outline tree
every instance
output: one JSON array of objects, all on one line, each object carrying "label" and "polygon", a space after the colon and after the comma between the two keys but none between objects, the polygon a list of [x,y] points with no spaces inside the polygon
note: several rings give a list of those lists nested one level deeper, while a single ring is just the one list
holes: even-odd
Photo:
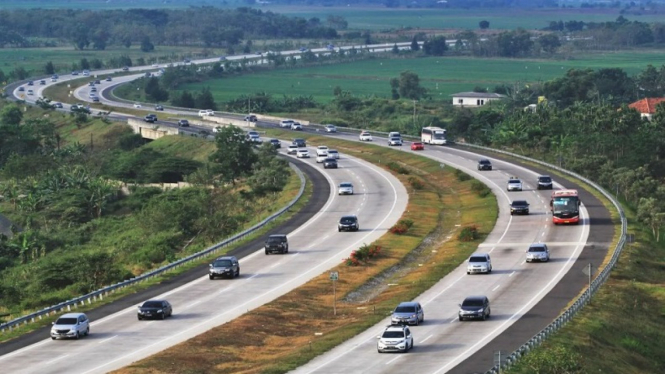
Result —
[{"label": "tree", "polygon": [[232,126],[220,127],[215,138],[217,149],[210,157],[210,161],[214,162],[218,165],[221,172],[221,179],[226,182],[234,183],[238,178],[248,175],[257,159],[257,155],[253,150],[253,144],[248,140],[244,131],[238,127]]},{"label": "tree", "polygon": [[423,50],[427,55],[436,56],[443,56],[448,49],[446,38],[442,36],[438,36],[426,41],[423,46]]},{"label": "tree", "polygon": [[426,92],[426,89],[420,86],[419,80],[419,76],[414,73],[409,71],[405,71],[400,74],[399,83],[399,93],[401,97],[413,100],[417,100],[424,96]]},{"label": "tree", "polygon": [[141,51],[146,52],[150,52],[154,50],[155,48],[150,39],[148,36],[145,36],[142,41],[141,44]]},{"label": "tree", "polygon": [[393,100],[397,100],[400,98],[399,91],[399,86],[400,82],[398,78],[393,78],[390,80],[391,90],[391,97]]},{"label": "tree", "polygon": [[414,36],[411,43],[410,48],[412,51],[416,51],[420,50],[420,46],[416,37],[417,36]]},{"label": "tree", "polygon": [[537,41],[543,51],[549,54],[554,54],[561,45],[561,43],[557,35],[551,34],[547,34],[539,37]]},{"label": "tree", "polygon": [[248,183],[255,194],[260,195],[270,192],[276,192],[282,190],[288,179],[288,166],[285,160],[277,158],[278,152],[271,143],[265,142],[259,149],[257,157],[257,161],[254,165],[252,176],[248,178]]},{"label": "tree", "polygon": [[0,112],[0,124],[3,125],[18,126],[21,122],[23,117],[23,113],[17,105],[13,104],[9,104],[4,107]]},{"label": "tree", "polygon": [[209,87],[205,87],[195,98],[195,107],[200,108],[216,110],[217,107]]},{"label": "tree", "polygon": [[489,28],[490,24],[490,22],[486,20],[483,20],[479,22],[479,25],[480,29],[484,30]]},{"label": "tree", "polygon": [[396,43],[395,43],[392,49],[392,53],[395,54],[399,54],[400,51]]},{"label": "tree", "polygon": [[50,75],[54,74],[55,73],[55,69],[53,64],[52,61],[48,61],[45,65],[44,70],[45,74]]},{"label": "tree", "polygon": [[144,92],[148,98],[154,101],[160,102],[168,100],[169,95],[168,91],[161,88],[159,83],[159,79],[155,77],[148,78],[144,88]]},{"label": "tree", "polygon": [[90,68],[90,64],[87,58],[82,58],[80,61],[80,68],[83,70],[89,70]]}]

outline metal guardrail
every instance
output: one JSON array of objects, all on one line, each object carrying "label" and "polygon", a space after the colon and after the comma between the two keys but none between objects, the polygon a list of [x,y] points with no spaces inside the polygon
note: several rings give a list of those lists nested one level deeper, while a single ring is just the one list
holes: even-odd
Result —
[{"label": "metal guardrail", "polygon": [[223,248],[244,238],[266,225],[289,210],[303,195],[306,183],[305,177],[301,170],[293,164],[290,164],[291,168],[296,172],[300,179],[301,183],[297,196],[293,199],[285,206],[275,213],[250,228],[239,233],[223,241],[201,251],[149,272],[133,278],[100,289],[87,294],[43,309],[38,311],[15,319],[0,325],[0,332],[11,331],[15,328],[23,324],[27,324],[36,320],[41,320],[44,316],[48,316],[65,310],[69,311],[73,308],[91,303],[100,300],[119,289],[121,289],[139,282],[145,281],[186,264],[218,251]]},{"label": "metal guardrail", "polygon": [[468,147],[498,153],[541,165],[578,179],[588,184],[603,194],[609,200],[610,200],[620,214],[621,224],[621,235],[619,241],[614,249],[614,252],[609,262],[596,277],[581,295],[577,297],[573,304],[564,311],[551,323],[521,346],[514,352],[506,357],[505,362],[497,364],[484,374],[499,374],[502,370],[506,370],[516,363],[522,357],[538,346],[551,335],[556,332],[568,323],[584,306],[590,302],[591,298],[606,281],[619,258],[626,242],[627,222],[625,214],[618,201],[609,193],[599,185],[588,179],[578,174],[545,162],[509,152],[470,144],[459,144]]}]

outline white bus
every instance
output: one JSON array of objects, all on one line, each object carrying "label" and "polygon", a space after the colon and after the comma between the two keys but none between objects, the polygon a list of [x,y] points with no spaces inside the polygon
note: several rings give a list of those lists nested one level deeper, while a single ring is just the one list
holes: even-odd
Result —
[{"label": "white bus", "polygon": [[447,130],[436,127],[423,127],[421,133],[421,141],[426,144],[443,145],[447,144]]}]

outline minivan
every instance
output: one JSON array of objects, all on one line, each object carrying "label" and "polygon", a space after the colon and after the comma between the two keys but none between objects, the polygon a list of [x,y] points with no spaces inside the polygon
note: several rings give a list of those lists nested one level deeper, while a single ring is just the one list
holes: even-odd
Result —
[{"label": "minivan", "polygon": [[396,138],[401,138],[401,134],[398,132],[390,132],[388,138],[393,138],[398,137]]},{"label": "minivan", "polygon": [[294,123],[294,120],[288,119],[284,120],[281,120],[280,123],[280,128],[288,128],[290,129]]},{"label": "minivan", "polygon": [[50,333],[51,339],[55,340],[58,338],[71,338],[78,339],[82,336],[87,336],[89,333],[89,318],[83,313],[67,313],[58,318],[53,324]]}]

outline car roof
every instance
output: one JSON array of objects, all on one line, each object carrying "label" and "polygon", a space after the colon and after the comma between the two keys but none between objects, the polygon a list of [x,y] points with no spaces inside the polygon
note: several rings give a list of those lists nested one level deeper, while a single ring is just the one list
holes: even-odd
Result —
[{"label": "car roof", "polygon": [[386,331],[392,330],[403,331],[409,328],[405,325],[390,325],[385,328],[385,332]]},{"label": "car roof", "polygon": [[220,256],[222,257],[217,257],[215,260],[215,261],[220,260],[226,260],[224,259],[232,260],[236,260],[238,259],[234,256]]},{"label": "car roof", "polygon": [[357,219],[357,216],[355,215],[345,215],[340,218],[352,218]]},{"label": "car roof", "polygon": [[541,175],[537,178],[552,178],[548,175]]},{"label": "car roof", "polygon": [[67,313],[63,315],[58,318],[77,318],[80,316],[86,316],[85,313]]},{"label": "car roof", "polygon": [[517,205],[523,204],[527,204],[529,203],[525,200],[516,200],[511,203],[513,204],[519,204]]},{"label": "car roof", "polygon": [[474,256],[483,257],[488,257],[489,255],[488,253],[480,252],[476,252],[478,253],[474,253],[469,256],[472,257],[476,257]]},{"label": "car roof", "polygon": [[530,245],[529,248],[548,247],[547,246],[545,243],[534,243]]},{"label": "car roof", "polygon": [[415,306],[413,307],[420,305],[418,304],[420,303],[411,301],[412,302],[400,302],[398,305],[398,307],[403,306]]},{"label": "car roof", "polygon": [[149,299],[151,300],[147,300],[143,303],[150,302],[167,302],[167,300],[159,299]]},{"label": "car roof", "polygon": [[483,301],[487,298],[486,296],[476,295],[472,295],[474,296],[469,296],[464,299],[464,302],[469,301],[474,301],[483,300]]},{"label": "car roof", "polygon": [[490,162],[490,160],[485,158],[481,159],[480,158],[479,162]]},{"label": "car roof", "polygon": [[274,235],[269,235],[269,238],[285,238],[288,236],[285,234],[272,234]]},{"label": "car roof", "polygon": [[352,185],[352,183],[350,182],[342,182],[341,181],[340,186],[345,185]]}]

